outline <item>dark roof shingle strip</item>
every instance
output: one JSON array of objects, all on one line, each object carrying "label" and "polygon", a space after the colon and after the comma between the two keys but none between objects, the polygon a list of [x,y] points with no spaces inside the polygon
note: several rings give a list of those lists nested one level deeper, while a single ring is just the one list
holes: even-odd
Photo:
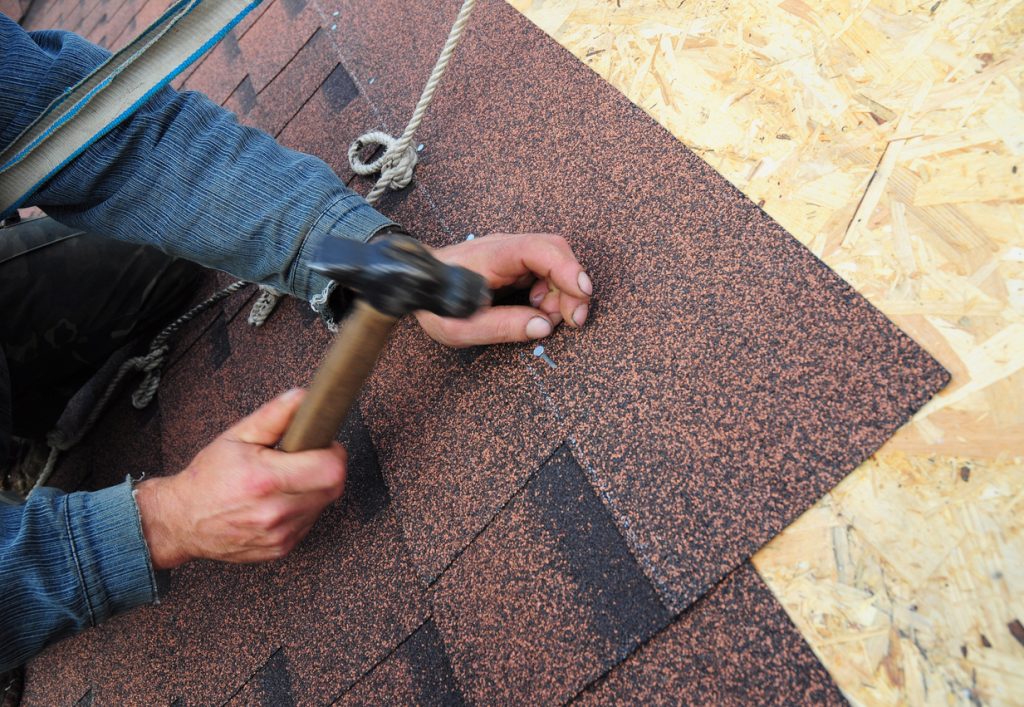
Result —
[{"label": "dark roof shingle strip", "polygon": [[259,92],[286,67],[306,44],[320,26],[320,16],[312,3],[304,4],[295,0],[275,0],[237,41],[245,60],[246,71],[250,76],[255,90]]},{"label": "dark roof shingle strip", "polygon": [[414,704],[423,707],[456,706],[466,704],[456,681],[445,646],[433,620],[429,619],[370,673],[339,698],[337,704],[345,706],[365,705],[369,707],[380,705]]},{"label": "dark roof shingle strip", "polygon": [[238,115],[241,122],[276,136],[328,77],[338,64],[333,46],[324,30],[317,30],[284,69],[259,92],[248,75],[223,105]]},{"label": "dark roof shingle strip", "polygon": [[283,707],[295,705],[293,682],[287,649],[282,647],[275,651],[266,662],[231,698],[226,704],[233,705],[271,705]]},{"label": "dark roof shingle strip", "polygon": [[336,66],[316,91],[309,98],[278,135],[279,142],[289,148],[314,154],[322,159],[345,181],[353,176],[347,160],[347,143],[342,140],[341,136],[353,131],[362,129],[371,114],[369,107],[348,79],[343,67]]}]

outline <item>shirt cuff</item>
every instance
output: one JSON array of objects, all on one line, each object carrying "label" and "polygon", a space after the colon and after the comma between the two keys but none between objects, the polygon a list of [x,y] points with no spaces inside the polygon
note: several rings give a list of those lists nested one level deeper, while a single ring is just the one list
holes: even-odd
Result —
[{"label": "shirt cuff", "polygon": [[92,624],[97,624],[118,613],[139,605],[155,602],[159,597],[148,548],[143,535],[139,511],[133,493],[131,477],[122,484],[94,492],[69,494],[66,498],[65,517],[72,553],[85,594]]},{"label": "shirt cuff", "polygon": [[375,210],[360,195],[349,192],[338,199],[322,213],[307,234],[293,268],[291,290],[297,296],[307,300],[316,308],[318,300],[327,290],[331,281],[326,277],[311,270],[309,266],[325,239],[331,237],[342,237],[366,242],[380,230],[394,225],[392,221]]}]

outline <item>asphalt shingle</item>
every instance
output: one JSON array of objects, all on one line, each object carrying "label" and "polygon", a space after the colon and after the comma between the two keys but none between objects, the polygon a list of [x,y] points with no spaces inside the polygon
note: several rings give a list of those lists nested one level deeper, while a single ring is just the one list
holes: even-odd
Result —
[{"label": "asphalt shingle", "polygon": [[[53,647],[29,666],[27,704],[69,704],[83,698],[103,702],[350,702],[564,701],[580,693],[586,702],[649,701],[670,695],[717,703],[840,700],[833,685],[748,563],[749,555],[868,455],[948,379],[944,370],[723,178],[501,0],[482,0],[416,141],[426,144],[413,188],[384,197],[378,207],[435,248],[490,231],[558,231],[567,237],[595,281],[596,299],[584,332],[561,329],[545,343],[554,368],[531,355],[532,344],[453,352],[430,341],[409,319],[399,324],[341,437],[351,454],[349,490],[291,557],[255,568],[195,563],[174,573],[168,599]],[[185,80],[290,146],[317,154],[365,194],[369,182],[354,179],[345,157],[350,140],[372,128],[401,132],[457,10],[458,0],[274,0],[236,28]],[[153,412],[137,413],[121,400],[83,447],[67,456],[56,479],[67,487],[94,488],[117,482],[127,472],[174,473],[219,432],[282,389],[308,382],[331,339],[304,303],[287,302],[260,331],[247,327],[240,297],[188,328]],[[101,34],[116,30],[101,16],[119,0],[102,0],[85,15],[82,3],[38,0],[33,19],[62,18]]]}]

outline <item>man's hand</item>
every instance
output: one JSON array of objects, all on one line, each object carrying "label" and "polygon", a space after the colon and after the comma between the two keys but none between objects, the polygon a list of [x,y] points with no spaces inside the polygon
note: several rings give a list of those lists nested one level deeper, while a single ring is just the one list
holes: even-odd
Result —
[{"label": "man's hand", "polygon": [[468,319],[448,319],[426,312],[417,312],[416,316],[422,328],[436,341],[454,347],[538,339],[549,335],[557,325],[564,321],[570,326],[578,328],[586,321],[593,289],[591,281],[563,237],[551,234],[493,234],[433,251],[433,255],[444,262],[465,267],[484,276],[492,289],[530,287],[530,302],[533,306],[503,306],[485,307]]},{"label": "man's hand", "polygon": [[295,389],[282,394],[227,430],[199,453],[185,470],[173,477],[148,479],[137,486],[136,493],[144,533],[155,569],[173,568],[191,559],[204,558],[235,562],[255,562],[281,558],[303,539],[324,508],[342,495],[346,474],[346,452],[337,442],[329,449],[287,453],[272,448],[282,436],[304,396],[304,390]]}]

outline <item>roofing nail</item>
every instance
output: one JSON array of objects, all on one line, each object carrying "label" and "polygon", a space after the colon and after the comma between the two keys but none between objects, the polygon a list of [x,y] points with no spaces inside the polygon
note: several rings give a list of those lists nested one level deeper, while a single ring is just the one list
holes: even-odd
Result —
[{"label": "roofing nail", "polygon": [[545,348],[541,345],[537,345],[533,351],[533,355],[540,358],[548,364],[552,369],[557,367],[553,360],[545,353]]}]

